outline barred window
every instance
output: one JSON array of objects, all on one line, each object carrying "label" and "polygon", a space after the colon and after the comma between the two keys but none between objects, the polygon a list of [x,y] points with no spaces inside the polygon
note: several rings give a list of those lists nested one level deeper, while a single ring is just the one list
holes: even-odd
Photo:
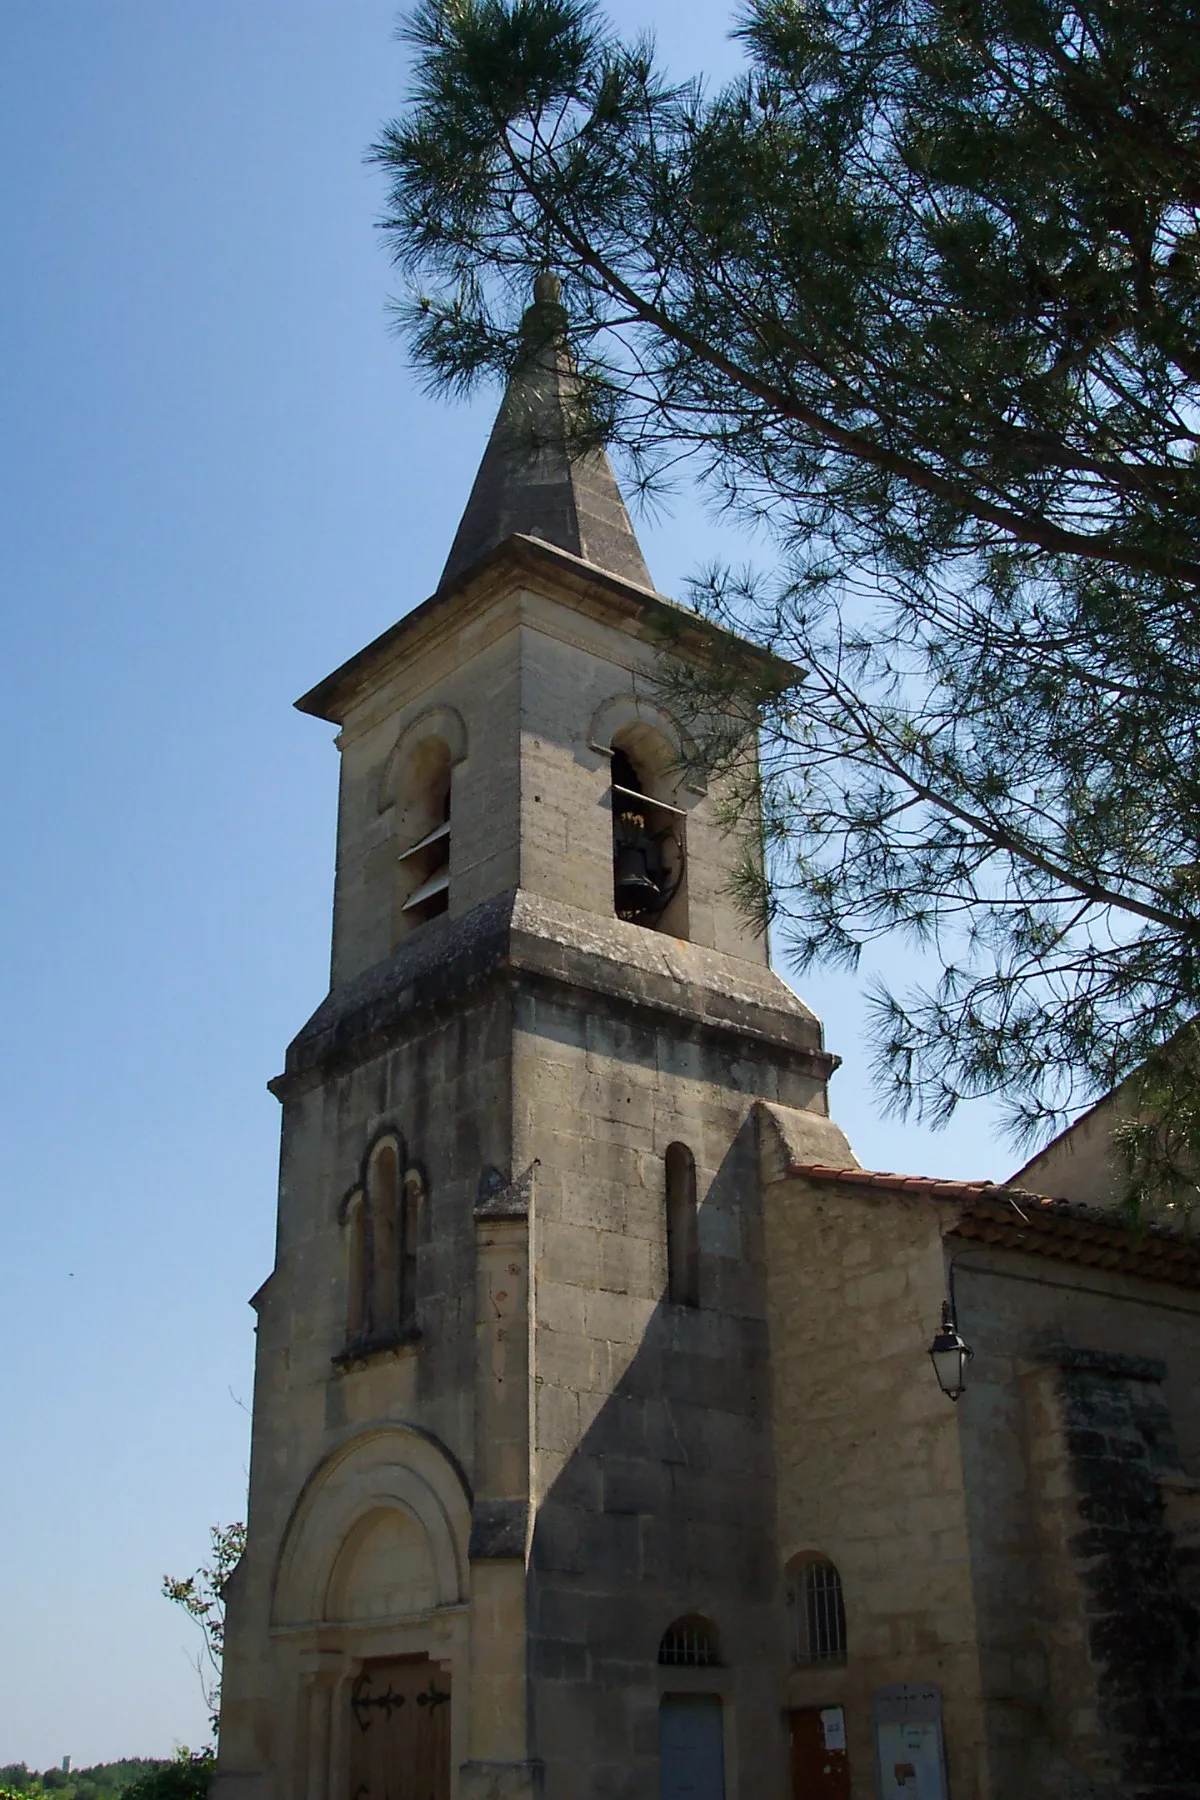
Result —
[{"label": "barred window", "polygon": [[664,1634],[660,1643],[658,1658],[659,1664],[673,1666],[711,1667],[720,1665],[718,1637],[715,1628],[709,1620],[697,1615],[689,1615],[675,1621]]},{"label": "barred window", "polygon": [[798,1663],[841,1663],[847,1659],[847,1640],[842,1582],[836,1566],[826,1559],[810,1557],[797,1560],[789,1569],[788,1600],[791,1617],[793,1656]]}]

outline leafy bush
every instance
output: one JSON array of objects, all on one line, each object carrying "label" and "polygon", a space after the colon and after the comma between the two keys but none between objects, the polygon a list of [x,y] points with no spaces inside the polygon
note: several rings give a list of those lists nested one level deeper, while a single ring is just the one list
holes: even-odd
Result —
[{"label": "leafy bush", "polygon": [[183,1746],[177,1753],[176,1759],[142,1776],[125,1789],[121,1800],[205,1800],[215,1767],[215,1758],[211,1748],[193,1752]]}]

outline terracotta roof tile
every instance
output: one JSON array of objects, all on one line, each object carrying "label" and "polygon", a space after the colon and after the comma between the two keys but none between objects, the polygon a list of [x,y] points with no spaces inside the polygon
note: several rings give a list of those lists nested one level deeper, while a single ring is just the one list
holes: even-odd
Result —
[{"label": "terracotta roof tile", "polygon": [[1154,1223],[1135,1228],[1115,1213],[989,1181],[966,1182],[815,1164],[793,1164],[788,1174],[819,1185],[835,1185],[881,1194],[923,1196],[960,1209],[947,1221],[945,1233],[1004,1247],[1191,1287],[1200,1287],[1200,1243],[1181,1229]]}]

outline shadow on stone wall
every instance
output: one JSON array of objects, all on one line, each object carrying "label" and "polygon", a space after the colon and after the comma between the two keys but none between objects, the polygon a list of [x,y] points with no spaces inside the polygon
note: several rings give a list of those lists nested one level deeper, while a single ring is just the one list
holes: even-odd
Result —
[{"label": "shadow on stone wall", "polygon": [[1091,1358],[1083,1351],[1061,1354],[1061,1402],[1069,1456],[1077,1487],[1081,1527],[1069,1544],[1088,1598],[1090,1650],[1098,1671],[1101,1720],[1118,1751],[1125,1780],[1140,1800],[1192,1800],[1200,1791],[1200,1615],[1184,1594],[1177,1546],[1167,1524],[1159,1476],[1180,1466],[1171,1419],[1162,1393],[1163,1365],[1136,1358]]},{"label": "shadow on stone wall", "polygon": [[[530,1580],[531,1669],[536,1739],[556,1796],[595,1800],[658,1800],[658,1698],[670,1687],[735,1694],[741,1792],[777,1792],[781,1779],[783,1624],[777,1542],[762,1210],[754,1123],[747,1119],[700,1203],[700,1302],[695,1308],[658,1301],[636,1344],[587,1340],[591,1387],[581,1399],[596,1412],[538,1510],[533,1537]],[[718,1627],[723,1668],[670,1672],[657,1663],[660,1640],[673,1619],[701,1613]]]}]

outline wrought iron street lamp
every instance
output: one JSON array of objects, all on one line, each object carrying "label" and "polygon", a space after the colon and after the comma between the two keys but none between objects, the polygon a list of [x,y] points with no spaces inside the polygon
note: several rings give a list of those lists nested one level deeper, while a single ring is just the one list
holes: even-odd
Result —
[{"label": "wrought iron street lamp", "polygon": [[942,1308],[942,1322],[928,1350],[941,1391],[953,1402],[957,1402],[965,1390],[967,1365],[974,1353],[959,1334],[950,1301],[945,1301]]}]

